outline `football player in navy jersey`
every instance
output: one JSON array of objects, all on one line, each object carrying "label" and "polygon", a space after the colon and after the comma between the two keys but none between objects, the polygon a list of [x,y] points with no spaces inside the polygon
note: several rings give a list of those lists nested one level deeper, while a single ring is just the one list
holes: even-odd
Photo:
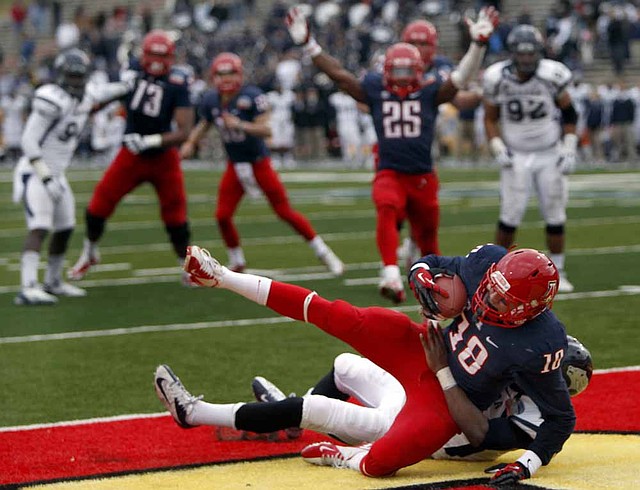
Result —
[{"label": "football player in navy jersey", "polygon": [[165,31],[153,30],[143,38],[140,69],[126,71],[122,77],[133,78],[133,88],[125,98],[126,112],[126,128],[122,147],[96,187],[86,211],[86,237],[80,258],[68,272],[68,278],[76,280],[82,279],[93,265],[99,262],[98,242],[103,235],[106,222],[124,196],[145,182],[151,183],[159,197],[162,219],[174,250],[180,260],[184,259],[190,236],[187,214],[186,194],[177,146],[186,140],[193,123],[194,113],[189,100],[188,81],[184,72],[173,69],[175,44]]},{"label": "football player in navy jersey", "polygon": [[292,40],[308,54],[317,68],[325,73],[344,91],[356,100],[369,106],[378,139],[379,160],[372,195],[377,215],[376,240],[383,264],[379,289],[382,295],[397,303],[405,300],[403,281],[397,263],[397,250],[399,239],[397,224],[406,216],[411,226],[413,236],[423,254],[439,253],[437,237],[439,210],[437,195],[438,183],[431,155],[438,105],[453,100],[457,92],[474,78],[482,62],[487,42],[498,20],[498,13],[492,8],[483,8],[476,22],[469,21],[470,34],[473,41],[468,52],[446,80],[436,71],[423,80],[424,65],[420,53],[416,47],[406,43],[395,44],[387,50],[382,74],[371,70],[361,80],[343,68],[337,60],[326,54],[311,35],[306,18],[296,6],[288,12],[286,21]]},{"label": "football player in navy jersey", "polygon": [[220,183],[215,216],[228,253],[229,268],[237,272],[242,272],[246,265],[238,231],[233,222],[233,216],[245,192],[254,197],[263,193],[280,219],[286,222],[307,241],[316,255],[334,275],[341,275],[344,269],[343,263],[316,232],[306,217],[292,208],[285,189],[272,165],[265,139],[271,135],[268,100],[259,88],[243,83],[243,68],[241,59],[233,53],[221,53],[211,63],[211,76],[215,88],[204,94],[199,107],[200,120],[181,149],[182,158],[188,158],[193,154],[198,142],[213,124],[219,130],[228,156],[227,167]]},{"label": "football player in navy jersey", "polygon": [[[485,410],[500,397],[503,390],[514,382],[538,406],[544,419],[533,442],[521,458],[502,473],[513,472],[518,479],[530,476],[560,450],[575,426],[575,415],[560,367],[568,345],[564,326],[549,309],[557,291],[559,274],[552,261],[539,251],[525,249],[510,252],[497,245],[485,245],[475,249],[465,257],[426,256],[412,267],[410,282],[426,318],[441,318],[431,296],[433,291],[441,291],[434,280],[440,274],[458,274],[464,283],[469,301],[465,309],[444,331],[448,365],[434,373],[428,365],[421,340],[429,330],[431,323],[418,324],[402,313],[379,307],[360,308],[343,301],[328,301],[309,289],[250,274],[238,274],[222,266],[203,249],[191,245],[184,267],[194,284],[231,290],[284,316],[312,324],[344,342],[393,376],[404,388],[406,401],[386,433],[367,448],[325,446],[325,458],[319,457],[320,463],[355,469],[367,476],[385,476],[430,456],[462,429],[467,433],[477,429],[466,427],[466,421],[456,418],[457,411],[448,409],[449,396],[462,403],[458,396],[461,392],[480,410]],[[156,393],[181,426],[188,427],[219,418],[246,416],[241,404],[213,405],[193,397],[165,365],[156,370]]]}]

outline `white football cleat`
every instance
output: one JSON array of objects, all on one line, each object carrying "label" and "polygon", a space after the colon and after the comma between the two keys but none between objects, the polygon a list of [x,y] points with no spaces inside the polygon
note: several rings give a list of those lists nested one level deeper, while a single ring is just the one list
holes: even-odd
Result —
[{"label": "white football cleat", "polygon": [[75,286],[66,282],[59,281],[53,284],[44,284],[44,291],[52,295],[58,296],[75,297],[83,297],[87,295],[86,290]]},{"label": "white football cleat", "polygon": [[331,249],[327,247],[323,254],[318,256],[319,260],[323,262],[329,271],[333,274],[337,276],[341,276],[344,272],[344,264]]},{"label": "white football cleat", "polygon": [[572,283],[568,280],[566,274],[563,272],[559,274],[559,278],[558,291],[560,293],[569,293],[573,292],[575,288],[574,287]]},{"label": "white football cleat", "polygon": [[380,294],[384,297],[391,300],[395,304],[399,304],[405,301],[406,297],[404,289],[404,285],[398,265],[390,265],[384,267],[381,274],[381,278],[378,286]]},{"label": "white football cleat", "polygon": [[82,252],[79,258],[72,268],[67,270],[67,278],[70,280],[77,281],[83,279],[89,271],[91,267],[100,263],[100,255],[97,249],[92,253],[85,247]]},{"label": "white football cleat", "polygon": [[55,305],[58,301],[57,297],[44,291],[40,286],[36,286],[34,287],[26,288],[22,289],[14,299],[14,305],[26,305],[30,306],[39,305]]},{"label": "white football cleat", "polygon": [[190,274],[190,278],[192,282],[200,286],[211,287],[215,287],[219,285],[223,278],[226,269],[214,258],[210,254],[207,250],[195,245],[187,247],[187,255],[183,267],[186,272]]},{"label": "white football cleat", "polygon": [[161,365],[156,368],[154,380],[154,388],[159,399],[171,414],[178,425],[183,428],[191,428],[196,426],[188,423],[187,419],[193,410],[194,404],[203,398],[201,396],[195,397],[188,392],[179,379],[167,365]]}]

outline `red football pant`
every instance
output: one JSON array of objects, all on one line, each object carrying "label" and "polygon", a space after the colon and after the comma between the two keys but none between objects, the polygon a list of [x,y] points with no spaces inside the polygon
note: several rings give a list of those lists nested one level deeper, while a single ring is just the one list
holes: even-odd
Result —
[{"label": "red football pant", "polygon": [[376,237],[378,248],[384,265],[397,265],[397,249],[399,242],[399,232],[396,225],[406,217],[410,224],[412,237],[416,242],[423,255],[432,254],[439,254],[438,239],[439,214],[438,193],[439,182],[436,173],[417,174],[417,175],[400,173],[389,169],[378,171],[373,182],[372,198],[376,207],[377,218]]},{"label": "red football pant", "polygon": [[[291,207],[286,191],[276,171],[272,168],[270,157],[265,157],[252,165],[255,178],[278,217],[289,224],[299,234],[309,241],[315,237],[316,233],[311,224],[302,214]],[[219,187],[217,206],[215,215],[223,240],[228,248],[234,248],[240,245],[239,234],[232,218],[245,192],[234,168],[233,162],[228,161],[226,169],[222,177]]]},{"label": "red football pant", "polygon": [[[444,394],[435,376],[428,367],[418,333],[425,331],[424,327],[412,321],[404,314],[380,307],[359,308],[340,300],[332,302],[315,295],[308,306],[307,320],[333,336],[347,343],[364,356],[394,376],[404,387],[407,400],[388,432],[373,444],[370,450],[361,463],[361,471],[368,476],[384,476],[429,457],[459,431],[448,410]],[[267,301],[267,306],[280,314],[304,322],[304,302],[311,291],[301,287],[273,281]]]},{"label": "red football pant", "polygon": [[177,149],[171,148],[156,156],[145,156],[132,154],[126,147],[122,147],[100,181],[96,186],[88,207],[88,211],[95,216],[106,219],[111,215],[122,198],[143,183],[148,182],[154,187],[160,202],[162,221],[168,226],[178,226],[187,222],[187,205],[183,174],[180,165],[179,155]]}]

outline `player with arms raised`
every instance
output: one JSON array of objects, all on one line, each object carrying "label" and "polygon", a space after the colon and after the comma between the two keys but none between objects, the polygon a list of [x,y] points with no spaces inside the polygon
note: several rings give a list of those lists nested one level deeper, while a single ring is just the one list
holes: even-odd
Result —
[{"label": "player with arms raised", "polygon": [[[90,60],[84,52],[78,49],[73,49],[60,54],[54,62],[55,82],[41,86],[35,92],[31,112],[22,135],[22,145],[24,156],[17,165],[14,174],[14,201],[23,200],[28,231],[21,259],[21,290],[15,299],[16,304],[25,305],[52,304],[57,302],[56,296],[78,297],[87,294],[84,290],[62,281],[62,271],[65,254],[75,225],[75,199],[65,174],[78,144],[79,138],[91,113],[110,102],[123,96],[130,88],[128,84],[119,82],[97,86],[87,84],[90,68]],[[40,287],[37,280],[41,246],[49,231],[53,231],[49,245],[48,267],[45,274],[44,287]]]},{"label": "player with arms raised", "polygon": [[488,40],[498,20],[498,13],[492,8],[482,9],[476,22],[469,21],[470,33],[473,41],[469,50],[447,80],[438,73],[427,79],[423,79],[424,65],[418,48],[402,42],[392,46],[386,51],[383,73],[369,71],[361,81],[342,67],[337,60],[326,54],[311,35],[307,21],[298,8],[294,7],[288,12],[287,21],[289,32],[295,44],[302,46],[317,68],[325,73],[346,93],[369,106],[378,139],[379,160],[372,193],[377,215],[376,240],[383,264],[379,288],[382,295],[397,303],[405,300],[404,286],[397,262],[397,250],[399,239],[397,224],[406,216],[411,224],[412,234],[423,254],[438,253],[437,233],[439,220],[438,181],[432,161],[431,150],[439,104],[451,101],[459,90],[474,78],[481,64]]},{"label": "player with arms raised", "polygon": [[162,219],[176,255],[182,260],[185,256],[190,234],[187,218],[187,206],[184,179],[176,146],[185,141],[193,123],[193,111],[189,99],[187,75],[173,68],[175,45],[167,33],[160,30],[153,30],[143,38],[140,69],[126,71],[123,76],[131,79],[133,86],[125,101],[127,114],[125,134],[122,147],[96,187],[86,211],[86,237],[80,258],[68,273],[69,278],[75,280],[82,279],[93,265],[99,262],[98,242],[104,233],[106,222],[124,196],[145,182],[151,183],[159,197]]},{"label": "player with arms raised", "polygon": [[215,89],[207,92],[203,97],[199,109],[202,118],[180,150],[185,159],[192,155],[198,142],[214,124],[220,132],[228,156],[227,167],[219,185],[216,219],[228,252],[229,266],[232,270],[240,272],[245,268],[246,262],[238,231],[233,222],[233,216],[244,194],[255,196],[263,192],[276,214],[306,240],[316,255],[334,275],[341,275],[345,266],[316,232],[309,221],[300,213],[291,207],[286,191],[271,163],[269,152],[264,140],[271,135],[268,100],[261,90],[254,86],[243,83],[243,68],[241,59],[233,53],[221,53],[211,63],[211,75]]},{"label": "player with arms raised", "polygon": [[[540,211],[546,224],[546,241],[550,256],[560,271],[559,292],[570,292],[574,289],[564,273],[564,257],[566,209],[568,198],[568,174],[574,171],[578,138],[575,132],[578,117],[567,89],[572,77],[571,71],[560,62],[542,58],[543,38],[535,27],[520,24],[509,33],[507,43],[512,59],[492,64],[485,72],[483,80],[484,88],[485,128],[490,148],[501,167],[501,208],[495,242],[508,248],[513,244],[517,228],[522,221],[531,189],[537,193]],[[558,120],[558,111],[561,117],[561,125]]]}]

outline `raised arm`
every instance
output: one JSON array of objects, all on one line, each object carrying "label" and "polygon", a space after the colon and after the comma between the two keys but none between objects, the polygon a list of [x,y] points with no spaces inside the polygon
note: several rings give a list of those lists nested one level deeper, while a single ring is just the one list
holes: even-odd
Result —
[{"label": "raised arm", "polygon": [[305,53],[310,56],[315,66],[331,78],[341,90],[353,97],[357,101],[362,102],[366,102],[366,97],[359,80],[352,73],[345,69],[339,61],[323,52],[322,48],[311,34],[307,19],[298,7],[292,7],[289,11],[286,18],[286,24],[293,42],[297,45],[302,47]]},{"label": "raised arm", "polygon": [[486,50],[486,46],[493,32],[499,21],[499,12],[492,7],[484,7],[480,12],[476,21],[474,22],[467,18],[465,20],[467,24],[472,41],[467,52],[456,67],[452,72],[450,77],[440,86],[435,103],[440,104],[452,101],[459,90],[465,88],[470,81],[475,78],[482,64]]}]

